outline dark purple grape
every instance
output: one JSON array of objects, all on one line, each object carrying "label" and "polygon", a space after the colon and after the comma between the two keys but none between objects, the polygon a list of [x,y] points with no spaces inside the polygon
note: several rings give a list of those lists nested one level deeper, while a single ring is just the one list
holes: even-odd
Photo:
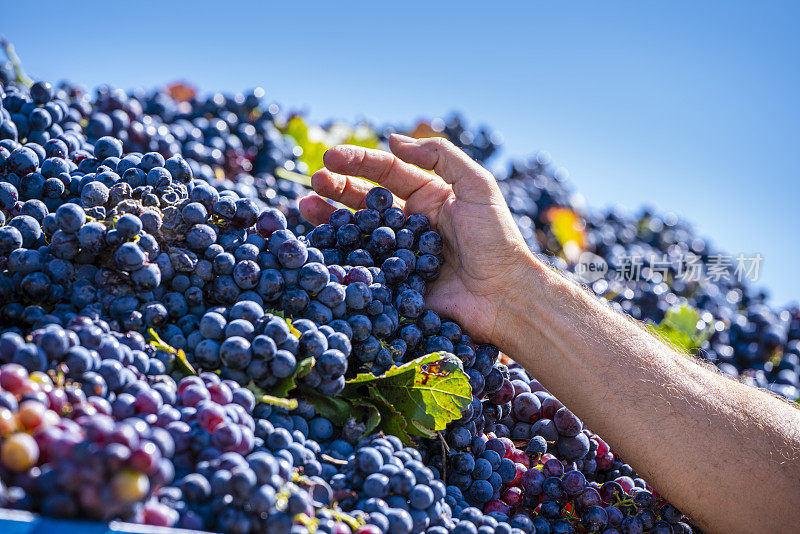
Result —
[{"label": "dark purple grape", "polygon": [[382,213],[391,207],[394,199],[392,193],[388,190],[382,187],[377,186],[370,189],[366,196],[365,200],[367,207]]},{"label": "dark purple grape", "polygon": [[354,220],[353,214],[350,210],[343,208],[339,208],[330,215],[329,222],[332,227],[337,230],[341,227],[348,224],[352,224]]},{"label": "dark purple grape", "polygon": [[[271,208],[261,212],[256,221],[256,230],[263,238],[269,238],[276,230],[285,230],[287,226],[286,216],[277,209]],[[320,244],[314,243],[320,246]]]}]

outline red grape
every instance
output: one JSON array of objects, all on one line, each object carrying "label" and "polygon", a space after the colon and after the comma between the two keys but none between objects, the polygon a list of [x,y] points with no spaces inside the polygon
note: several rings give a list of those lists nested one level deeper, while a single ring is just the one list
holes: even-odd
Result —
[{"label": "red grape", "polygon": [[26,387],[28,380],[28,374],[23,366],[16,364],[5,364],[0,370],[0,388],[1,388],[15,395],[20,395]]},{"label": "red grape", "polygon": [[521,506],[524,500],[524,494],[522,490],[518,487],[507,487],[502,493],[501,497],[502,501],[506,503],[509,507],[515,508]]}]

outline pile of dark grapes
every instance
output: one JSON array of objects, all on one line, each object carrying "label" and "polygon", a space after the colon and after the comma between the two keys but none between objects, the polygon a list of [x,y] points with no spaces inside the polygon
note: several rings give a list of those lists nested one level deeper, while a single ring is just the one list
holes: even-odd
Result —
[{"label": "pile of dark grapes", "polygon": [[[280,132],[287,119],[278,105],[265,103],[260,88],[245,94],[174,97],[168,92],[129,92],[103,86],[90,95],[74,85],[17,84],[13,70],[0,64],[0,506],[62,518],[117,519],[153,525],[232,533],[485,534],[691,532],[690,522],[533,377],[490,345],[475,343],[461,326],[425,308],[425,289],[441,272],[443,243],[425,216],[399,210],[389,190],[374,187],[361,210],[336,209],[327,223],[313,228],[300,217],[296,201],[308,189],[279,175],[307,172],[294,141]],[[681,255],[692,252],[707,263],[713,253],[685,222],[648,212],[637,218],[585,210],[544,153],[529,161],[515,162],[500,184],[530,248],[546,253],[564,272],[574,271],[552,226],[551,208],[569,208],[585,226],[585,248],[616,266],[624,254],[663,255],[676,259],[669,277],[594,282],[592,289],[638,319],[659,322],[670,307],[688,302],[715,331],[700,353],[729,373],[794,399],[800,390],[800,312],[770,310],[765,296],[738,282],[682,282],[677,276]],[[365,433],[365,422],[352,418],[340,426],[316,411],[301,392],[335,397],[357,373],[379,374],[437,350],[457,355],[472,389],[472,401],[437,439],[415,439],[412,446],[391,435]],[[469,130],[458,116],[430,122],[431,133],[448,137],[482,163],[489,160],[499,148],[499,138],[487,129]],[[291,389],[290,400],[263,395]]]}]

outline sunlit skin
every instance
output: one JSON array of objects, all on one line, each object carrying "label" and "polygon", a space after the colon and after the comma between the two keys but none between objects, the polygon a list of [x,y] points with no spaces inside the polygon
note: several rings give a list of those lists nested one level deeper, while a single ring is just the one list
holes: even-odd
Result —
[{"label": "sunlit skin", "polygon": [[335,208],[321,196],[355,209],[365,208],[364,199],[373,182],[390,189],[407,213],[424,213],[443,238],[445,263],[439,278],[429,286],[426,305],[443,316],[458,321],[475,340],[493,343],[523,366],[615,448],[645,479],[707,532],[796,532],[800,517],[800,411],[769,394],[728,379],[664,345],[634,321],[614,311],[591,294],[549,268],[529,251],[491,174],[448,141],[440,138],[417,140],[394,134],[389,141],[390,152],[339,145],[325,153],[325,168],[312,175],[314,194],[300,200],[301,213],[313,224],[324,223]]}]

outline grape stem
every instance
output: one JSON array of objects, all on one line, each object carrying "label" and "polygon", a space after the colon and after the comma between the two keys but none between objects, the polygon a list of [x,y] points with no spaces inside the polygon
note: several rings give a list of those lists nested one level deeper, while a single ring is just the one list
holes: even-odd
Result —
[{"label": "grape stem", "polygon": [[442,452],[442,479],[445,484],[447,483],[447,469],[446,465],[447,463],[446,458],[449,451],[449,447],[447,444],[441,431],[437,432],[440,441]]},{"label": "grape stem", "polygon": [[306,187],[311,187],[311,181],[310,177],[300,173],[289,171],[282,167],[276,167],[274,174],[280,178],[300,184]]},{"label": "grape stem", "polygon": [[19,57],[16,53],[14,45],[8,41],[5,37],[0,37],[0,45],[3,49],[8,59],[11,63],[14,69],[16,81],[30,87],[34,82],[24,71]]}]

